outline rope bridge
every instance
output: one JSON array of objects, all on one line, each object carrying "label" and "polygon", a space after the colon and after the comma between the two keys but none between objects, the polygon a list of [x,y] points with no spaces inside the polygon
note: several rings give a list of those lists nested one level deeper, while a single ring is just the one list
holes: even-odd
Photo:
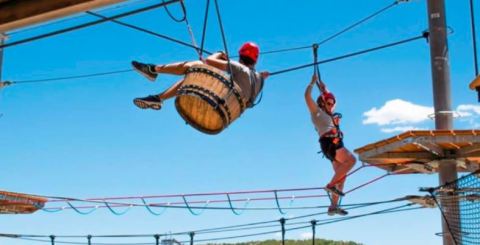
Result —
[{"label": "rope bridge", "polygon": [[480,244],[480,170],[477,171],[468,175],[462,177],[451,183],[446,184],[433,189],[428,190],[437,203],[442,214],[442,216],[456,245],[475,245]]}]

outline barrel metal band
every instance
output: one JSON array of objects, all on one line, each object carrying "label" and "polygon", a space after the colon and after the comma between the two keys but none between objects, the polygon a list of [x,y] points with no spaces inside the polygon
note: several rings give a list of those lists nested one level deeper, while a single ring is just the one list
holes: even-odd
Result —
[{"label": "barrel metal band", "polygon": [[223,76],[211,70],[201,67],[189,67],[191,68],[187,69],[186,74],[191,73],[196,73],[194,72],[203,73],[209,75],[219,80],[220,81],[227,87],[232,91],[240,105],[240,113],[243,113],[245,110],[245,104],[242,97],[238,91],[234,87],[230,89],[230,82]]}]

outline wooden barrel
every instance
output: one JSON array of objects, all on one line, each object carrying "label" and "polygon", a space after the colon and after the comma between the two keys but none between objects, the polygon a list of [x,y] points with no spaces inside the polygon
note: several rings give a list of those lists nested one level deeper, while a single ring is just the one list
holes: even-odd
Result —
[{"label": "wooden barrel", "polygon": [[44,207],[44,205],[47,199],[30,195],[10,192],[0,191],[0,214],[25,214],[32,213]]},{"label": "wooden barrel", "polygon": [[175,102],[176,110],[188,124],[200,131],[207,134],[218,134],[223,130],[242,114],[245,109],[245,102],[240,94],[240,88],[235,84],[231,88],[229,77],[222,71],[216,68],[204,64],[194,65],[188,69],[181,87],[179,88]]}]

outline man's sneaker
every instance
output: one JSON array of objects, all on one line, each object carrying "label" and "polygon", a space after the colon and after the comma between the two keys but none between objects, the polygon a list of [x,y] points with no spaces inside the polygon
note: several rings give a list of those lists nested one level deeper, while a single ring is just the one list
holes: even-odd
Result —
[{"label": "man's sneaker", "polygon": [[343,216],[348,215],[348,212],[345,210],[339,207],[332,207],[332,206],[328,208],[328,212],[326,213],[330,216],[336,215],[340,215]]},{"label": "man's sneaker", "polygon": [[331,186],[327,185],[325,188],[326,191],[332,194],[337,195],[342,197],[346,195],[341,191],[337,189],[335,185]]},{"label": "man's sneaker", "polygon": [[162,100],[157,97],[158,96],[151,96],[153,95],[141,98],[135,98],[133,101],[134,104],[138,107],[142,109],[146,109],[150,108],[156,110],[160,110],[162,106]]},{"label": "man's sneaker", "polygon": [[157,77],[158,75],[155,71],[155,65],[151,64],[146,64],[135,61],[132,61],[131,63],[133,68],[149,80],[152,81],[154,81]]}]

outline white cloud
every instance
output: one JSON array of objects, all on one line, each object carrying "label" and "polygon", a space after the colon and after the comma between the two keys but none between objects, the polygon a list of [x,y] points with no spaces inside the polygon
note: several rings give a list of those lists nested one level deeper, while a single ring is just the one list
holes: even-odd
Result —
[{"label": "white cloud", "polygon": [[460,105],[457,107],[457,111],[460,116],[463,117],[467,117],[472,116],[475,114],[480,115],[480,107],[479,105],[475,105],[467,104],[465,105]]},{"label": "white cloud", "polygon": [[473,128],[476,129],[480,128],[480,123],[478,119],[479,119],[480,115],[480,107],[479,105],[465,104],[464,105],[460,105],[458,106],[456,111],[459,116],[460,116],[459,120],[462,122],[466,122],[467,123],[469,128]]},{"label": "white cloud", "polygon": [[433,114],[434,110],[433,107],[429,107],[425,106],[417,105],[410,102],[399,99],[392,99],[394,100],[387,101],[382,107],[378,109],[375,107],[362,114],[367,118],[363,120],[363,124],[376,124],[380,126],[389,125],[405,125],[419,123],[430,119],[427,116]]},{"label": "white cloud", "polygon": [[[386,102],[382,107],[378,108],[374,107],[368,111],[363,113],[364,119],[362,124],[373,124],[381,126],[381,131],[385,133],[403,132],[411,130],[422,130],[423,128],[416,126],[429,120],[429,116],[433,115],[434,109],[433,107],[418,105],[411,102],[400,99],[393,99]],[[480,128],[480,105],[470,104],[462,104],[457,107],[453,115],[460,122],[466,123],[468,128]]]},{"label": "white cloud", "polygon": [[413,130],[422,130],[422,128],[420,128],[412,126],[402,126],[402,127],[384,128],[381,129],[381,131],[385,133],[402,132]]},{"label": "white cloud", "polygon": [[303,233],[302,233],[299,235],[302,240],[312,239],[313,233],[311,232],[305,232]]}]

